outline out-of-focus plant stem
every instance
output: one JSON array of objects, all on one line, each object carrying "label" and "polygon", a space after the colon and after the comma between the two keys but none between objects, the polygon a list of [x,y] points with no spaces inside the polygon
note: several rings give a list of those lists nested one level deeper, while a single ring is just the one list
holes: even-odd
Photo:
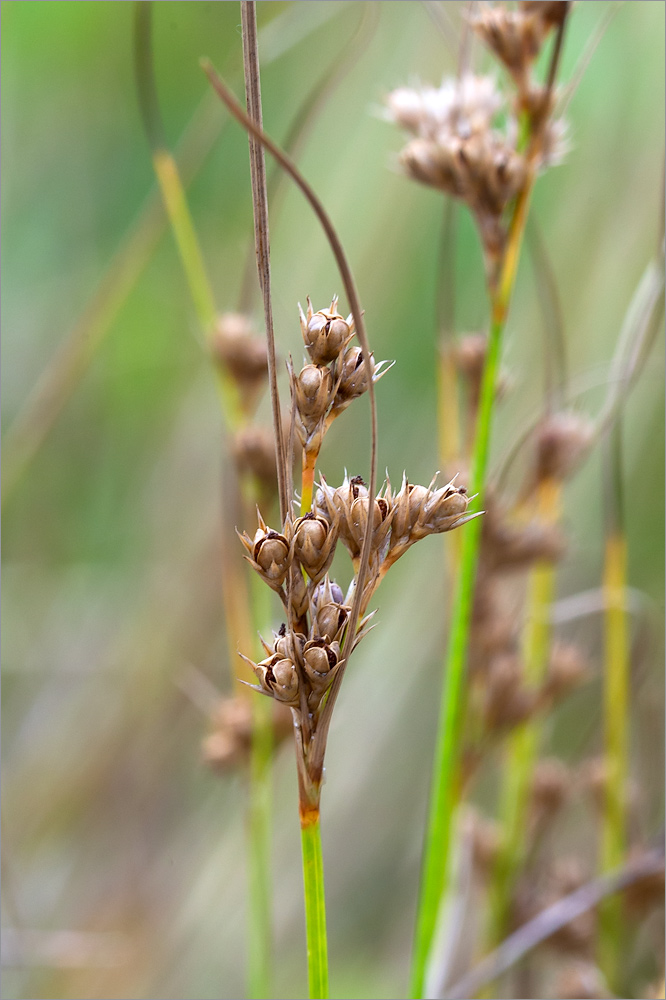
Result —
[{"label": "out-of-focus plant stem", "polygon": [[[494,947],[506,933],[515,878],[523,860],[529,795],[541,740],[542,721],[537,717],[518,727],[509,737],[500,802],[500,820],[503,832],[503,840],[495,867],[491,897],[491,943]],[[538,562],[531,572],[528,587],[527,609],[522,646],[525,683],[532,689],[538,688],[545,678],[548,664],[551,636],[550,613],[555,591],[555,570],[553,562]],[[548,527],[556,523],[560,518],[561,484],[551,479],[544,479],[537,486],[537,515],[541,524]]]},{"label": "out-of-focus plant stem", "polygon": [[[135,52],[138,95],[146,132],[151,147],[152,161],[199,323],[208,342],[213,335],[217,313],[214,296],[176,162],[166,145],[159,109],[152,62],[151,27],[151,5],[148,1],[135,4]],[[272,942],[270,843],[271,839],[271,806],[272,712],[257,704],[253,709],[253,728],[247,811],[249,835],[248,861],[250,890],[250,957],[248,975],[251,997],[256,1000],[269,997]],[[227,541],[223,542],[222,593],[228,641],[231,647],[251,621],[256,630],[266,625],[267,612],[262,599],[250,602],[247,574],[236,570],[237,561],[230,557]],[[238,387],[228,372],[216,364],[219,398],[226,429],[231,432],[239,429],[246,420]],[[248,484],[236,484],[247,501]],[[243,692],[236,671],[232,671],[236,683]],[[230,663],[237,661],[231,648]]]},{"label": "out-of-focus plant stem", "polygon": [[[604,450],[606,481],[606,519],[603,578],[604,606],[604,674],[603,697],[605,780],[600,852],[600,867],[602,874],[612,870],[623,863],[626,851],[628,756],[629,751],[630,665],[626,602],[627,580],[627,544],[625,531],[622,480],[621,418],[618,418],[610,432]],[[612,989],[620,988],[622,916],[621,898],[615,897],[605,901],[600,911],[599,959]]]},{"label": "out-of-focus plant stem", "polygon": [[[424,995],[428,965],[435,938],[440,910],[450,874],[452,832],[458,795],[458,753],[463,706],[463,688],[482,524],[477,517],[467,525],[464,532],[446,661],[446,671],[442,694],[424,854],[412,971],[411,996],[417,1000]],[[502,340],[515,281],[534,177],[532,172],[517,200],[497,283],[491,290],[491,321],[487,353],[482,382],[472,463],[470,486],[472,494],[478,494],[478,504],[482,505],[488,461],[491,429]]]}]

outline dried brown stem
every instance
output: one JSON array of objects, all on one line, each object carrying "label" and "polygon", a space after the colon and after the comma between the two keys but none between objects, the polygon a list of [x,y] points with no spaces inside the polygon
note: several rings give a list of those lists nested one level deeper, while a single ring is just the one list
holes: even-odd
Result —
[{"label": "dried brown stem", "polygon": [[[255,242],[258,276],[263,298],[267,340],[269,380],[276,448],[278,487],[281,519],[283,524],[289,513],[289,499],[286,488],[287,476],[276,365],[276,357],[270,282],[270,249],[265,160],[263,146],[251,132],[249,136],[251,182],[252,188]],[[244,70],[247,108],[250,119],[260,130],[262,125],[262,114],[255,0],[242,0],[241,6]]]}]

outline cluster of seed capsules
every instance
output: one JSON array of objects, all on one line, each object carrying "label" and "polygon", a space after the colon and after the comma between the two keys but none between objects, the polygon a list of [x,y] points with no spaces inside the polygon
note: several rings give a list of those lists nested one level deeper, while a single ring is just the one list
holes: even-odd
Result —
[{"label": "cluster of seed capsules", "polygon": [[568,2],[521,2],[516,10],[485,5],[470,18],[471,26],[498,60],[506,67],[516,90],[509,105],[492,76],[477,76],[466,72],[456,79],[445,79],[440,87],[400,87],[387,97],[388,117],[413,136],[400,155],[400,164],[409,178],[440,190],[466,203],[476,218],[485,249],[493,257],[502,251],[506,236],[503,213],[525,184],[529,168],[521,124],[529,123],[529,133],[538,140],[530,155],[539,169],[558,163],[566,150],[564,122],[551,119],[554,107],[552,91],[533,79],[533,66],[550,32],[561,23],[567,12]]},{"label": "cluster of seed capsules", "polygon": [[[346,476],[341,486],[333,489],[322,476],[310,509],[297,517],[288,515],[279,532],[267,526],[259,512],[255,536],[240,535],[249,562],[266,584],[280,596],[287,621],[274,636],[272,644],[263,643],[267,656],[258,664],[244,656],[259,680],[258,690],[312,717],[344,664],[342,653],[366,532],[371,531],[370,558],[361,601],[361,619],[356,628],[353,649],[370,628],[370,615],[365,615],[372,594],[391,565],[420,538],[453,529],[469,519],[467,490],[451,481],[437,490],[434,479],[428,487],[411,484],[404,475],[400,490],[394,491],[388,479],[376,497],[371,497],[362,478]],[[349,345],[354,333],[353,321],[338,314],[336,298],[329,310],[313,311],[309,298],[307,314],[300,310],[302,333],[311,360],[297,376],[291,367],[293,424],[304,451],[304,467],[309,456],[318,455],[323,437],[334,418],[369,387],[360,348]],[[350,555],[355,573],[346,595],[328,573],[339,541]],[[374,382],[387,370],[384,363],[376,365],[371,357]]]}]

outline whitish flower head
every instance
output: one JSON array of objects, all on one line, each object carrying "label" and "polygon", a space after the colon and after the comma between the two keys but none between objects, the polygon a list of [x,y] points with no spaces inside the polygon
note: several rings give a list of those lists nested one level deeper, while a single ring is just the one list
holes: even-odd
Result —
[{"label": "whitish flower head", "polygon": [[490,128],[492,120],[503,103],[493,77],[466,74],[459,78],[446,78],[439,87],[398,88],[387,97],[388,118],[419,137],[434,138],[447,134],[465,138]]}]

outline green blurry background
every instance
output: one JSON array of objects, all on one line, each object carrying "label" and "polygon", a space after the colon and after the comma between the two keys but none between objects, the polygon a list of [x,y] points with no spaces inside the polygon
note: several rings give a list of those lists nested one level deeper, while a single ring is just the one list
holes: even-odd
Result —
[{"label": "green blurry background", "polygon": [[[215,776],[200,763],[200,743],[210,726],[200,704],[208,682],[222,692],[230,687],[220,599],[219,554],[220,490],[226,459],[213,379],[171,237],[164,231],[132,279],[105,338],[95,338],[61,414],[31,463],[6,470],[3,560],[3,900],[5,997],[238,997],[244,990],[245,904],[243,784],[237,776]],[[129,2],[7,2],[2,4],[3,221],[2,401],[7,463],[25,439],[13,432],[39,379],[87,307],[154,183],[134,90]],[[359,650],[347,676],[330,741],[323,818],[333,997],[395,997],[405,992],[438,689],[445,595],[440,541],[432,539],[410,552],[379,592],[378,626]],[[316,122],[300,161],[338,226],[354,267],[375,353],[398,362],[378,388],[381,469],[427,483],[436,468],[434,317],[442,207],[439,197],[402,179],[393,165],[402,139],[378,112],[386,91],[416,78],[435,83],[455,66],[455,55],[421,3],[374,2],[375,34]],[[610,361],[625,309],[659,236],[664,135],[664,4],[652,2],[621,4],[570,105],[572,151],[538,186],[534,207],[554,265],[563,307],[571,372],[583,411],[595,415],[605,398]],[[175,144],[198,107],[200,135],[219,136],[190,187],[191,204],[220,309],[236,303],[252,226],[246,136],[207,95],[198,59],[206,53],[240,93],[240,14],[236,2],[156,2],[153,38],[158,85],[168,136]],[[657,826],[662,809],[661,607],[663,599],[663,346],[661,336],[625,412],[625,469],[631,586],[646,593],[648,612],[636,626],[633,773],[640,788],[645,836]],[[261,3],[264,117],[268,133],[282,139],[308,91],[342,56],[364,9],[360,2]],[[302,356],[295,302],[310,294],[317,309],[342,288],[318,225],[298,192],[289,190],[272,232],[274,310],[280,351]],[[275,767],[275,997],[305,995],[305,955],[295,778],[291,747],[284,747]],[[532,268],[524,259],[504,353],[514,386],[497,419],[493,453],[499,458],[540,409],[543,329]],[[568,489],[565,520],[572,542],[560,575],[560,597],[598,586],[601,568],[603,492],[600,461],[593,456]],[[568,759],[596,749],[600,693],[598,621],[585,619],[560,629],[592,655],[593,680],[571,698],[552,734],[552,748]],[[458,330],[482,329],[487,314],[478,245],[470,220],[461,217],[456,270]],[[349,410],[330,433],[320,464],[329,482],[367,470],[367,404]],[[609,4],[586,1],[575,8],[566,44],[563,76],[569,77]],[[447,2],[447,13],[459,24],[459,5]]]}]

